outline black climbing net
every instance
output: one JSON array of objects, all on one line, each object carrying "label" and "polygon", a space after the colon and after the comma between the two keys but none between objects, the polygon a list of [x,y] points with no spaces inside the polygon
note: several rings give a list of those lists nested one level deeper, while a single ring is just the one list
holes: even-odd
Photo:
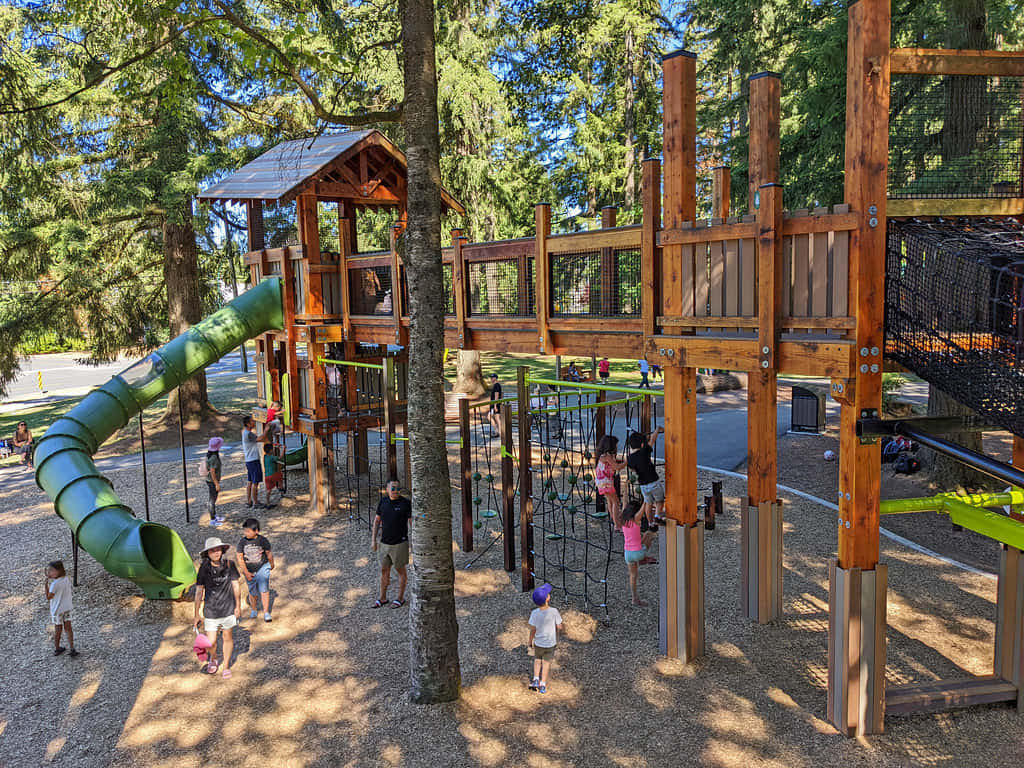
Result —
[{"label": "black climbing net", "polygon": [[889,198],[945,198],[1018,197],[1024,195],[1022,168],[1024,125],[1022,118],[1022,95],[1024,91],[1024,77],[895,75],[891,83],[888,190]]},{"label": "black climbing net", "polygon": [[[581,602],[584,610],[601,609],[609,616],[608,580],[612,557],[622,555],[622,536],[616,533],[602,497],[596,492],[594,451],[602,428],[605,434],[618,436],[619,457],[625,461],[627,436],[634,431],[648,432],[656,418],[656,398],[636,395],[617,397],[609,391],[606,403],[600,402],[597,393],[582,386],[565,385],[556,392],[535,393],[531,398],[532,493],[533,507],[534,577],[537,583],[549,583],[567,599]],[[616,484],[623,507],[639,494],[636,478],[627,470],[622,470]],[[628,474],[627,482],[621,483],[622,474]]]},{"label": "black climbing net", "polygon": [[888,222],[885,330],[887,355],[992,422],[1018,435],[1024,435],[1024,412],[1019,405],[1024,401],[1024,225],[1017,219],[890,220]]}]

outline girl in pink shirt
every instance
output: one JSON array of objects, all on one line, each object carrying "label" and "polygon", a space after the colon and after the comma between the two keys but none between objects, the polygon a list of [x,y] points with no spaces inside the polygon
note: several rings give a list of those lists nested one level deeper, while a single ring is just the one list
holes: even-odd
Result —
[{"label": "girl in pink shirt", "polygon": [[619,514],[620,506],[620,501],[618,493],[615,487],[615,479],[619,471],[626,466],[626,462],[618,460],[617,453],[618,438],[606,434],[598,443],[596,450],[597,459],[595,477],[597,491],[604,497],[606,509],[616,528],[620,526]]},{"label": "girl in pink shirt", "polygon": [[656,533],[653,531],[641,532],[641,521],[643,517],[643,508],[640,500],[634,500],[627,505],[623,513],[622,528],[624,539],[624,558],[628,568],[633,604],[640,606],[647,604],[639,598],[638,589],[638,565],[648,556],[648,549]]}]

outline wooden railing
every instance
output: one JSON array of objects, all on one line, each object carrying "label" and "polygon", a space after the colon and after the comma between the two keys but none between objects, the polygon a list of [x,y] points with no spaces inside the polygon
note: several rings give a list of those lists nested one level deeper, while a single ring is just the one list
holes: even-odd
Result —
[{"label": "wooden railing", "polygon": [[[697,222],[659,230],[640,226],[609,226],[585,232],[549,234],[547,206],[538,206],[538,230],[534,237],[471,244],[458,230],[442,253],[447,346],[458,348],[554,354],[641,356],[650,352],[652,339],[689,337],[756,342],[763,318],[758,278],[761,243],[781,238],[778,340],[843,340],[855,326],[850,314],[849,235],[859,218],[842,205],[782,214],[779,222],[753,215]],[[394,249],[354,255],[342,262],[334,254],[324,254],[312,271],[319,273],[324,316],[304,315],[304,298],[311,272],[300,248],[289,247],[249,253],[244,257],[258,279],[264,268],[279,274],[286,258],[296,266],[291,270],[296,322],[341,323],[347,331],[319,331],[316,338],[387,344],[408,341],[408,296],[404,267]],[[668,270],[677,270],[682,283],[681,315],[662,314],[659,280]],[[652,285],[656,301],[643,301]]]}]

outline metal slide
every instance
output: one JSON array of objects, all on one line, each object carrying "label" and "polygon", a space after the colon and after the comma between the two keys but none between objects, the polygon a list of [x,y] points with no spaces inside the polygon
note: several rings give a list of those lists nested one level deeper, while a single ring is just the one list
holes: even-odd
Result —
[{"label": "metal slide", "polygon": [[112,435],[127,424],[130,419],[192,375],[211,364],[248,339],[271,330],[284,328],[280,279],[269,278],[90,393],[67,414],[53,423],[35,449],[36,482],[54,502],[55,511],[72,529],[80,546],[114,575],[134,581],[149,598],[176,599],[197,578],[192,559],[176,532],[164,525],[140,521],[115,493],[110,482],[99,473],[91,456]]}]

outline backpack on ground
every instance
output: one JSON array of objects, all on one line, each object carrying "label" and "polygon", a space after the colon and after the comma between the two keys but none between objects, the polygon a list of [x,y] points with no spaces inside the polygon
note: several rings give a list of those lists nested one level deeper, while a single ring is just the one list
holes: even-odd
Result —
[{"label": "backpack on ground", "polygon": [[901,445],[899,439],[889,438],[885,438],[883,442],[881,460],[882,464],[895,462],[901,452]]},{"label": "backpack on ground", "polygon": [[918,460],[908,453],[901,453],[893,463],[893,470],[894,474],[905,474],[909,475],[917,472],[921,466]]}]

